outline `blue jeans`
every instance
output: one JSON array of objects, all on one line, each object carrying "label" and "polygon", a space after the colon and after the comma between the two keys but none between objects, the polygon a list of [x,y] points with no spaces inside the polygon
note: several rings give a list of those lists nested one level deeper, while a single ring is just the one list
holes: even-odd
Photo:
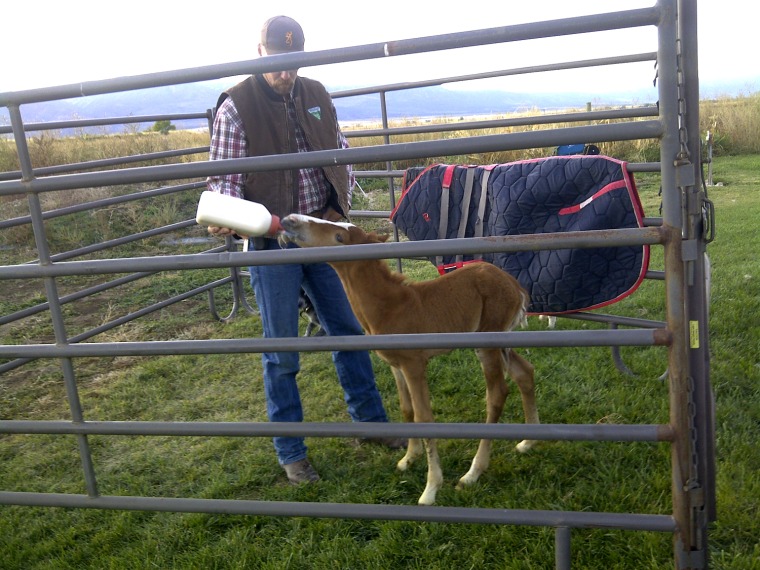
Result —
[{"label": "blue jeans", "polygon": [[[297,337],[299,321],[298,299],[301,287],[306,291],[327,334],[335,336],[362,335],[363,331],[351,308],[340,280],[333,268],[325,263],[260,266],[250,266],[251,281],[261,318],[265,338]],[[377,389],[369,353],[365,351],[333,351],[332,357],[351,419],[358,422],[388,422],[381,397]],[[303,412],[296,377],[300,369],[299,353],[295,352],[262,353],[264,385],[269,420],[275,422],[303,422]],[[306,458],[307,449],[302,437],[274,437],[273,441],[280,465],[286,465]],[[266,239],[265,249],[280,249],[275,240]]]}]

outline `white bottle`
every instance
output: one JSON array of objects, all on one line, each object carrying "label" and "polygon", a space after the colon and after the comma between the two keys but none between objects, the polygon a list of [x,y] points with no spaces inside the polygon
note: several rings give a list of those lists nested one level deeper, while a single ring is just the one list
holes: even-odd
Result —
[{"label": "white bottle", "polygon": [[280,217],[271,214],[262,204],[210,191],[204,191],[201,195],[197,209],[196,222],[201,225],[222,227],[231,229],[241,236],[253,237],[267,235],[273,235],[281,230]]}]

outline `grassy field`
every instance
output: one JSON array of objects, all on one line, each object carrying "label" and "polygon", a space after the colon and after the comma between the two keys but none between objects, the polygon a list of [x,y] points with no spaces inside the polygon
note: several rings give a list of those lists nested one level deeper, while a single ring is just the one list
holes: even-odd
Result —
[{"label": "grassy field", "polygon": [[[110,511],[0,506],[0,569],[140,569],[147,568],[232,569],[466,569],[470,568],[545,569],[554,565],[554,530],[528,527]],[[713,267],[711,322],[712,380],[717,402],[718,518],[710,534],[711,569],[760,569],[760,445],[760,265],[757,221],[760,217],[760,156],[720,157],[714,164],[714,180],[722,185],[708,189],[717,211],[717,240],[709,246]],[[413,505],[424,487],[424,463],[401,475],[393,469],[400,454],[335,438],[309,440],[311,458],[324,479],[314,486],[295,488],[287,484],[267,439],[237,438],[104,437],[90,437],[101,494]],[[492,466],[475,487],[456,492],[455,482],[467,469],[477,443],[453,439],[440,444],[446,484],[436,503],[445,506],[656,513],[671,513],[669,452],[666,445],[637,443],[544,442],[528,455],[518,455],[510,442],[495,443]],[[265,421],[259,355],[150,357],[79,359],[74,364],[87,420],[159,421]],[[621,354],[637,377],[624,376],[615,368],[608,349],[536,348],[522,351],[536,366],[538,404],[545,423],[667,423],[667,385],[659,378],[667,366],[663,348],[624,348]],[[0,435],[0,490],[85,493],[75,439],[70,437]],[[575,530],[572,542],[574,568],[673,568],[671,535],[610,530]],[[258,337],[261,333],[258,319],[244,314],[225,325],[212,319],[204,296],[100,336],[95,341]],[[38,361],[0,376],[0,419],[69,419],[59,364],[54,361]],[[456,351],[431,363],[430,373],[434,410],[439,421],[477,422],[484,416],[484,386],[472,351]],[[151,300],[225,274],[211,271],[164,273],[152,281],[103,299],[96,313],[89,306],[66,306],[71,328],[92,326],[91,319],[132,310]],[[301,386],[307,421],[346,421],[347,416],[328,353],[302,355]],[[631,297],[614,306],[615,313],[659,319],[663,317],[662,283],[647,282]],[[24,329],[0,327],[2,343],[49,341],[46,317],[33,317]],[[393,421],[399,420],[394,383],[388,368],[373,356],[378,382]],[[656,216],[659,203],[657,179],[644,175],[638,177],[647,215]],[[10,283],[0,304],[2,315],[41,298],[16,293],[15,282]],[[523,421],[516,393],[509,397],[503,422]],[[418,278],[433,275],[431,264],[410,265],[408,273]],[[559,329],[594,328],[596,324],[559,320]],[[86,277],[62,280],[62,288],[81,286]]]}]

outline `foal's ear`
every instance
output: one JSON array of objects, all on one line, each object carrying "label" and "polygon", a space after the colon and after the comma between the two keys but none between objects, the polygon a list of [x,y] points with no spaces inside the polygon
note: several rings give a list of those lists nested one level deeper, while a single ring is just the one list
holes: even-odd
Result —
[{"label": "foal's ear", "polygon": [[369,236],[366,232],[357,226],[350,225],[348,228],[349,237],[352,244],[359,244],[366,243]]},{"label": "foal's ear", "polygon": [[390,236],[387,234],[378,234],[374,230],[367,235],[367,241],[370,243],[377,243],[386,242]]}]

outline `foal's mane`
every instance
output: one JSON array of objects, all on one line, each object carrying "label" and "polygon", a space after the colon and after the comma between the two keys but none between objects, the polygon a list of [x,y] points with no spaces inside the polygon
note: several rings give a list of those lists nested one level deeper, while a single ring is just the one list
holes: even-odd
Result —
[{"label": "foal's mane", "polygon": [[[375,230],[368,233],[358,228],[354,231],[353,227],[350,232],[355,244],[361,244],[384,243],[391,237],[387,234],[378,234]],[[410,280],[403,274],[393,271],[385,260],[377,259],[378,264],[390,280],[401,285],[411,285],[415,282]]]}]

